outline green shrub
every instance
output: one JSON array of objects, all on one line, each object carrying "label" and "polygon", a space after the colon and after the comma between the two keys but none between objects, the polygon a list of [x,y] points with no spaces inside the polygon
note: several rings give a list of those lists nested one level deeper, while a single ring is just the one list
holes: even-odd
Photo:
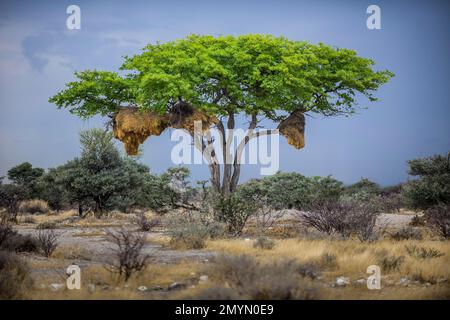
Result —
[{"label": "green shrub", "polygon": [[165,223],[168,229],[168,233],[171,239],[171,244],[176,247],[180,247],[192,249],[200,249],[204,247],[206,240],[216,238],[224,234],[225,230],[225,226],[200,213],[191,213],[169,215],[165,217]]},{"label": "green shrub", "polygon": [[403,188],[403,194],[407,200],[407,204],[412,208],[427,209],[440,204],[450,204],[450,152],[446,155],[436,155],[432,157],[412,160],[408,161],[409,167],[409,174],[418,177],[418,179],[409,181]]},{"label": "green shrub", "polygon": [[216,220],[226,224],[229,233],[233,235],[241,235],[249,219],[256,211],[256,207],[254,203],[245,200],[238,197],[239,196],[235,194],[228,196],[219,196],[214,208],[215,216]]},{"label": "green shrub", "polygon": [[170,242],[173,246],[177,247],[181,247],[189,249],[202,249],[205,245],[205,241],[208,237],[207,229],[203,226],[198,224],[192,224],[192,223],[170,230],[169,233],[171,238]]},{"label": "green shrub", "polygon": [[306,177],[296,172],[288,173],[279,172],[274,175],[265,177],[261,179],[253,179],[239,186],[237,192],[240,198],[248,202],[253,202],[257,207],[262,206],[276,210],[285,209],[293,209],[304,210],[310,208],[312,203],[336,200],[340,197],[344,189],[343,183],[329,176],[325,177]]}]

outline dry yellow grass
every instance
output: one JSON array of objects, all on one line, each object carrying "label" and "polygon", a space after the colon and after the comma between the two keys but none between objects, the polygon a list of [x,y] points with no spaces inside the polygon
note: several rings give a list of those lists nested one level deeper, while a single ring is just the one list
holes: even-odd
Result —
[{"label": "dry yellow grass", "polygon": [[[150,265],[143,271],[129,279],[129,281],[125,282],[103,266],[93,266],[82,269],[82,285],[80,290],[68,290],[66,289],[54,292],[48,289],[47,286],[52,283],[58,283],[65,284],[65,280],[60,273],[55,272],[43,277],[39,277],[29,295],[31,299],[45,300],[48,299],[148,299],[157,298],[161,299],[161,295],[156,291],[139,292],[138,287],[144,286],[150,289],[157,286],[164,288],[175,282],[184,282],[190,278],[197,278],[200,274],[202,268],[202,264],[185,261],[181,261],[174,264],[166,264]],[[61,266],[53,261],[51,264],[55,271]],[[45,268],[49,269],[51,268],[48,264]],[[96,286],[94,291],[92,285]]]},{"label": "dry yellow grass", "polygon": [[91,252],[85,248],[78,245],[71,246],[65,245],[67,246],[61,246],[56,249],[53,253],[51,257],[54,259],[72,259],[87,260],[91,260],[91,258],[92,252]]},{"label": "dry yellow grass", "polygon": [[[252,256],[264,263],[289,259],[295,259],[302,263],[312,263],[319,264],[325,255],[335,256],[335,268],[322,268],[322,279],[315,281],[319,288],[321,299],[430,299],[443,298],[450,299],[450,242],[437,240],[424,233],[426,240],[405,240],[401,241],[381,240],[370,243],[362,243],[355,239],[347,240],[321,239],[316,240],[300,238],[275,239],[276,246],[270,250],[262,250],[253,247],[254,240],[236,239],[220,239],[206,241],[206,251],[236,255],[245,254]],[[82,269],[83,290],[65,290],[53,292],[48,289],[40,289],[41,286],[56,282],[61,283],[65,281],[61,274],[73,259],[87,260],[88,253],[78,246],[60,246],[50,259],[34,256],[28,258],[31,269],[39,274],[35,287],[31,292],[31,298],[36,299],[143,299],[180,298],[192,295],[206,287],[223,285],[212,280],[206,284],[186,288],[177,292],[140,292],[136,289],[140,286],[152,287],[157,286],[166,287],[174,282],[182,282],[208,272],[209,264],[186,261],[164,264],[152,264],[143,272],[131,278],[127,284],[118,280],[102,266],[97,264]],[[92,238],[105,235],[104,228],[131,225],[134,214],[114,213],[101,219],[90,216],[82,220],[68,219],[77,215],[76,211],[72,210],[53,215],[34,215],[36,223],[53,222],[67,228],[82,228],[82,231],[77,230],[76,236]],[[355,285],[353,281],[367,277],[366,269],[370,265],[382,265],[385,258],[402,259],[397,268],[382,269],[382,290],[368,290],[365,285]],[[423,259],[412,256],[408,253],[407,246],[417,246],[421,248],[434,249],[443,254],[438,257]],[[151,233],[146,240],[154,244],[159,244],[166,248],[171,248],[169,237],[163,233]],[[341,276],[351,278],[352,284],[341,288],[334,288],[329,285]],[[283,224],[272,230],[277,235],[288,236]],[[406,277],[411,281],[410,287],[399,284],[400,279]],[[88,284],[96,284],[96,291],[92,292],[87,289]],[[146,216],[150,218],[156,214],[146,211]],[[106,285],[109,289],[103,290]]]},{"label": "dry yellow grass", "polygon": [[[428,240],[420,241],[406,240],[397,242],[386,240],[369,243],[362,243],[356,240],[335,241],[327,240],[309,240],[287,239],[275,240],[276,244],[273,250],[262,250],[253,248],[253,241],[248,241],[241,239],[220,240],[208,241],[206,245],[207,250],[237,255],[242,254],[252,255],[264,262],[279,259],[297,259],[302,262],[312,262],[317,261],[325,254],[333,254],[337,259],[338,269],[327,272],[326,276],[331,278],[337,276],[346,276],[353,279],[366,276],[366,270],[369,265],[380,265],[382,259],[387,256],[404,257],[404,261],[397,270],[385,272],[382,271],[382,275],[387,275],[396,280],[406,276],[420,275],[425,279],[433,280],[442,279],[450,280],[450,243],[445,241],[432,241]],[[428,259],[419,259],[409,256],[406,245],[416,245],[422,247],[436,249],[444,254],[440,257]]]}]

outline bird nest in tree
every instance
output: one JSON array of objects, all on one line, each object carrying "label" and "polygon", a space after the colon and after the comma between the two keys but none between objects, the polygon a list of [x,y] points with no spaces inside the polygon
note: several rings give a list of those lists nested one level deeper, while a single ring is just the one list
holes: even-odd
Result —
[{"label": "bird nest in tree", "polygon": [[288,143],[298,149],[305,147],[304,129],[305,131],[305,118],[302,112],[297,111],[294,112],[284,120],[280,122],[278,128],[281,134],[287,138]]},{"label": "bird nest in tree", "polygon": [[184,103],[178,103],[167,115],[161,115],[155,112],[148,110],[140,110],[135,107],[130,107],[122,108],[113,115],[113,131],[115,137],[124,143],[125,148],[127,155],[137,155],[139,147],[149,136],[153,135],[158,136],[168,127],[179,129],[184,129],[193,134],[194,130],[195,121],[201,121],[203,132],[209,129],[212,124],[217,123],[218,119],[214,116],[209,115],[196,109],[189,105]]},{"label": "bird nest in tree", "polygon": [[218,121],[217,117],[205,113],[194,108],[188,104],[184,103],[179,103],[173,107],[169,114],[170,127],[178,129],[184,129],[191,133],[194,133],[195,123],[197,121],[201,121],[202,125],[201,131],[203,132],[209,129],[212,124],[216,124]]},{"label": "bird nest in tree", "polygon": [[165,116],[159,114],[152,111],[142,110],[138,110],[138,108],[130,108],[121,108],[113,117],[113,131],[115,137],[124,143],[125,148],[127,155],[137,155],[139,146],[141,144],[151,135],[159,136],[164,130],[168,126],[168,122]]}]

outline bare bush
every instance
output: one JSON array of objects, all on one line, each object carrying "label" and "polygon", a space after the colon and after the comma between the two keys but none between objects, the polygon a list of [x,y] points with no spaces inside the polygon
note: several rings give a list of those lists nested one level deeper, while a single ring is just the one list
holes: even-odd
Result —
[{"label": "bare bush", "polygon": [[112,271],[116,272],[126,281],[134,274],[139,272],[145,269],[148,260],[150,256],[142,252],[146,241],[146,235],[144,234],[133,233],[133,232],[124,228],[122,228],[114,232],[110,231],[107,234],[108,240],[116,246],[113,250],[113,254],[115,258],[111,265]]},{"label": "bare bush", "polygon": [[422,240],[422,233],[419,229],[408,226],[407,227],[403,227],[390,233],[391,240],[392,239],[397,241],[406,240]]},{"label": "bare bush", "polygon": [[50,212],[50,209],[46,201],[38,199],[34,199],[30,200],[27,200],[20,202],[19,207],[19,211],[23,213],[34,214],[45,214]]},{"label": "bare bush", "polygon": [[256,227],[261,234],[264,234],[279,221],[285,216],[287,210],[276,210],[273,208],[264,206],[260,206],[255,212],[254,216],[255,216]]},{"label": "bare bush", "polygon": [[426,221],[425,216],[416,214],[417,215],[414,215],[409,224],[410,226],[417,227],[424,226],[426,225]]},{"label": "bare bush", "polygon": [[[215,257],[214,263],[210,270],[212,279],[230,287],[238,294],[240,299],[252,299],[263,300],[272,299],[276,300],[299,299],[312,299],[317,298],[317,291],[305,280],[304,271],[305,267],[294,260],[288,260],[266,264],[262,264],[250,256],[242,255],[238,256],[226,255]],[[311,266],[307,268],[310,270]]]},{"label": "bare bush", "polygon": [[55,250],[57,248],[58,244],[59,235],[53,230],[40,230],[37,237],[40,249],[41,249],[44,256],[48,258],[49,257],[50,257]]},{"label": "bare bush", "polygon": [[29,269],[27,264],[14,253],[2,250],[0,252],[0,300],[17,299],[22,299],[26,297],[27,289],[32,286],[32,281],[29,275]]},{"label": "bare bush", "polygon": [[389,193],[391,194],[387,194],[380,196],[379,196],[378,200],[380,204],[380,208],[383,212],[388,213],[399,213],[402,208],[405,207],[404,199],[400,193]]},{"label": "bare bush", "polygon": [[343,202],[337,201],[328,201],[314,204],[310,212],[304,212],[300,213],[300,222],[306,227],[311,227],[317,230],[328,234],[329,235],[337,234],[345,238],[349,238],[353,234],[357,236],[360,241],[369,241],[374,239],[376,235],[375,229],[378,210],[370,204],[360,203],[352,201],[347,201]]},{"label": "bare bush", "polygon": [[10,225],[4,224],[0,224],[0,249],[3,250],[19,252],[38,252],[38,244],[36,239],[30,235],[25,236],[20,234],[16,231],[12,229]]},{"label": "bare bush", "polygon": [[139,227],[141,231],[147,232],[153,230],[153,229],[161,224],[161,220],[159,218],[155,217],[148,219],[146,215],[143,213],[138,213],[134,220],[134,221]]},{"label": "bare bush", "polygon": [[448,203],[447,205],[441,204],[428,209],[425,214],[428,223],[431,227],[437,231],[440,236],[446,239],[450,239],[450,206]]}]

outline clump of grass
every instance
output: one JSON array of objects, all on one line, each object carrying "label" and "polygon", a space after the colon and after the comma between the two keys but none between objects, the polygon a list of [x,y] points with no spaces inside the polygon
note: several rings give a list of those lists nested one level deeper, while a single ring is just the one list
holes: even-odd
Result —
[{"label": "clump of grass", "polygon": [[400,269],[400,267],[404,262],[406,257],[402,256],[387,256],[379,260],[380,266],[381,264],[382,271],[387,272],[395,271]]},{"label": "clump of grass", "polygon": [[335,254],[328,252],[324,252],[319,258],[317,262],[317,263],[320,267],[324,269],[328,269],[332,270],[338,268],[339,264],[338,266],[337,258]]},{"label": "clump of grass", "polygon": [[422,260],[436,258],[443,256],[445,254],[434,248],[430,248],[420,247],[416,245],[406,245],[405,248],[408,254],[412,257],[419,259],[424,259]]},{"label": "clump of grass", "polygon": [[78,246],[66,246],[56,249],[52,256],[54,258],[66,259],[75,260],[85,260],[89,261],[92,260],[92,252],[82,247]]},{"label": "clump of grass", "polygon": [[50,209],[46,201],[38,199],[34,199],[30,200],[26,200],[21,202],[19,206],[19,211],[23,213],[36,214],[46,214],[50,212]]},{"label": "clump of grass", "polygon": [[150,219],[143,213],[138,213],[136,217],[133,220],[139,227],[141,231],[148,232],[152,230],[161,224],[161,220],[159,218],[155,217],[154,217]]},{"label": "clump of grass", "polygon": [[32,281],[29,275],[29,269],[27,264],[14,253],[2,250],[0,253],[0,300],[17,299],[22,299],[26,297],[26,291],[32,286]]},{"label": "clump of grass", "polygon": [[261,249],[269,250],[274,248],[275,244],[275,241],[267,237],[263,236],[261,236],[256,239],[253,245],[254,248]]},{"label": "clump of grass", "polygon": [[432,275],[427,275],[422,272],[423,271],[419,271],[412,274],[411,279],[414,281],[416,281],[423,284],[424,283],[436,284],[436,278]]},{"label": "clump of grass", "polygon": [[22,221],[24,222],[22,223],[34,224],[36,223],[36,219],[34,217],[30,216],[25,216]]},{"label": "clump of grass", "polygon": [[57,228],[57,224],[54,222],[41,222],[43,223],[39,223],[36,227],[36,229],[40,230],[51,229],[55,229]]},{"label": "clump of grass", "polygon": [[217,286],[215,287],[211,287],[201,291],[195,295],[191,297],[192,299],[199,300],[237,300],[241,299],[241,297],[237,291],[231,288]]},{"label": "clump of grass", "polygon": [[224,234],[224,225],[208,219],[198,214],[193,214],[189,213],[182,215],[170,215],[166,217],[165,222],[168,228],[168,232],[170,237],[170,243],[172,247],[190,249],[201,249],[205,247],[206,240],[216,238]]}]

